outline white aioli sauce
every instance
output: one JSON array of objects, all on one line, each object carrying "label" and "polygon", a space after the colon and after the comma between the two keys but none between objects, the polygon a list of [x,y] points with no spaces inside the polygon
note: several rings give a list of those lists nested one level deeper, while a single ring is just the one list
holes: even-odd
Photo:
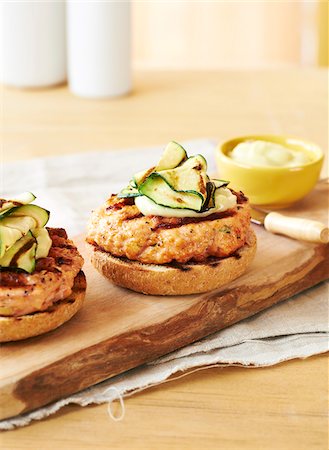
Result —
[{"label": "white aioli sauce", "polygon": [[278,144],[267,141],[255,140],[257,141],[248,141],[239,143],[229,154],[230,157],[237,162],[254,166],[281,167],[295,167],[310,162],[310,158],[306,153],[288,148]]},{"label": "white aioli sauce", "polygon": [[158,205],[146,196],[135,197],[135,204],[141,213],[145,216],[152,215],[166,217],[205,217],[211,214],[225,211],[234,207],[237,203],[237,199],[235,195],[227,188],[223,187],[224,188],[218,188],[215,192],[215,207],[210,209],[207,211],[202,213],[191,210],[185,209],[177,209]]}]

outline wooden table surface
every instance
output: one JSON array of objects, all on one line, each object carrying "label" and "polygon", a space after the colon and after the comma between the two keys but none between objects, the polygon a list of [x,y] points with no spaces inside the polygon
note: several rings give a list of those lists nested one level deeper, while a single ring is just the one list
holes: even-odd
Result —
[{"label": "wooden table surface", "polygon": [[[1,94],[3,106],[1,120],[2,159],[6,161],[85,151],[93,149],[102,150],[163,144],[173,139],[179,141],[196,138],[209,137],[220,140],[239,135],[257,133],[289,134],[315,141],[328,153],[328,72],[320,69],[292,70],[273,72],[138,73],[135,77],[135,88],[132,95],[120,99],[96,101],[73,97],[64,86],[46,90],[25,91],[3,88]],[[269,368],[248,369],[235,367],[207,369],[150,389],[125,400],[126,414],[122,422],[114,422],[108,417],[106,405],[84,407],[68,406],[50,418],[23,428],[0,434],[0,447],[4,449],[62,450],[89,449],[231,449],[271,449],[326,450],[328,446],[327,414],[328,368],[326,354],[303,360],[294,360]],[[328,175],[327,161],[321,176]]]}]

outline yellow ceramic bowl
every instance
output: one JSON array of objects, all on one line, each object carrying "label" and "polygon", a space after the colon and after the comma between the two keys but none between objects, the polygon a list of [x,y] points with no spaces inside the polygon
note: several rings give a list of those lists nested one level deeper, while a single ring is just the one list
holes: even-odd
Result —
[{"label": "yellow ceramic bowl", "polygon": [[[219,145],[216,150],[216,160],[219,174],[222,179],[230,180],[230,187],[237,190],[241,190],[249,197],[251,204],[282,208],[286,207],[302,198],[312,190],[319,178],[324,156],[322,151],[318,146],[313,143],[291,137],[267,135],[252,135],[232,139]],[[249,165],[236,162],[228,156],[235,146],[242,142],[250,140],[259,140],[271,142],[279,144],[295,150],[307,153],[310,157],[311,161],[305,164],[295,167],[253,167]]]}]

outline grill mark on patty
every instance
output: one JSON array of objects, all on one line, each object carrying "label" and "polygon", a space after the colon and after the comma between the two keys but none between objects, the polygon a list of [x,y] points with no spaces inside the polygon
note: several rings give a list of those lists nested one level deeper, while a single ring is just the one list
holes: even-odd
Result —
[{"label": "grill mark on patty", "polygon": [[61,270],[56,267],[55,266],[55,259],[52,257],[44,257],[46,258],[41,258],[36,261],[36,267],[34,273],[40,272],[44,270],[48,272],[50,272],[59,273],[60,271]]},{"label": "grill mark on patty", "polygon": [[68,250],[75,249],[75,246],[69,243],[67,239],[59,236],[53,235],[52,237],[51,235],[52,243],[52,248],[68,249],[70,249]]},{"label": "grill mark on patty", "polygon": [[63,241],[67,235],[64,229],[49,229],[49,234],[52,240],[52,246],[47,257],[36,260],[36,268],[31,275],[17,268],[0,268],[0,306],[1,316],[18,317],[24,315],[47,310],[56,302],[64,301],[70,295],[76,275],[82,266],[83,260],[74,244],[68,239],[69,247],[74,247],[70,249],[63,248]]},{"label": "grill mark on patty", "polygon": [[48,232],[51,239],[58,237],[66,239],[68,238],[67,234],[65,230],[66,229],[60,228],[49,228],[47,227]]},{"label": "grill mark on patty", "polygon": [[123,219],[123,221],[127,220],[126,221],[137,219],[143,217],[144,217],[142,213],[138,213],[132,216],[128,216]]},{"label": "grill mark on patty", "polygon": [[70,249],[74,249],[76,248],[75,246],[63,243],[58,243],[55,245],[53,245],[53,248],[58,248],[72,250]]},{"label": "grill mark on patty", "polygon": [[176,261],[173,261],[169,263],[163,264],[163,266],[169,267],[183,271],[187,271],[191,270],[191,266],[200,264],[215,268],[216,267],[224,260],[231,257],[237,260],[241,258],[241,256],[239,252],[240,248],[234,252],[226,256],[222,257],[213,257],[211,256],[207,258],[203,261],[201,262],[189,261],[186,263],[180,263]]},{"label": "grill mark on patty", "polygon": [[56,264],[60,266],[63,265],[70,265],[72,261],[72,259],[65,257],[60,256],[60,257],[55,258],[55,260]]},{"label": "grill mark on patty", "polygon": [[157,223],[150,229],[153,231],[160,229],[168,229],[177,228],[188,224],[195,223],[217,220],[229,217],[232,217],[237,213],[232,209],[226,211],[210,214],[209,216],[197,218],[198,217],[178,218],[165,218],[157,216],[152,216],[152,219]]},{"label": "grill mark on patty", "polygon": [[[242,193],[234,193],[240,204],[222,214],[212,213],[208,217],[180,218],[153,216],[139,216],[140,212],[136,205],[126,207],[118,211],[105,211],[108,206],[118,203],[117,197],[113,196],[101,207],[94,211],[89,227],[86,241],[92,244],[98,243],[97,248],[116,257],[125,257],[131,260],[147,264],[165,264],[175,261],[184,264],[189,261],[202,262],[209,256],[222,257],[231,254],[245,243],[245,231],[249,225],[250,219],[248,202]],[[200,238],[200,246],[197,245]],[[189,242],[193,243],[190,247]]]},{"label": "grill mark on patty", "polygon": [[248,202],[248,198],[246,197],[242,191],[237,192],[232,189],[230,189],[233,194],[237,197],[237,202],[238,204],[242,204]]},{"label": "grill mark on patty", "polygon": [[86,241],[93,246],[95,251],[99,251],[110,255],[128,264],[132,264],[136,263],[147,266],[150,265],[156,265],[176,269],[182,271],[188,271],[192,269],[192,266],[199,265],[206,265],[215,268],[224,260],[231,257],[237,259],[237,260],[241,258],[240,252],[241,248],[226,256],[220,257],[209,256],[204,260],[199,262],[191,260],[185,263],[179,263],[178,261],[174,260],[169,263],[160,264],[154,263],[143,263],[137,260],[131,260],[124,256],[119,256],[113,255],[100,246],[95,242],[91,240]]},{"label": "grill mark on patty", "polygon": [[134,198],[132,197],[127,197],[129,198],[124,198],[117,202],[112,205],[108,206],[106,209],[106,211],[117,211],[124,208],[126,206],[133,206],[134,204]]},{"label": "grill mark on patty", "polygon": [[27,281],[26,274],[25,272],[20,272],[16,269],[4,268],[0,268],[2,269],[0,273],[0,284],[1,286],[12,287],[23,287],[27,285]]}]

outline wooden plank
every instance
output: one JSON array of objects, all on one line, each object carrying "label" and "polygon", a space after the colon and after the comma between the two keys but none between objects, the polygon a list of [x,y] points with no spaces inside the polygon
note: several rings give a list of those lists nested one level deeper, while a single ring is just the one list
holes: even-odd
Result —
[{"label": "wooden plank", "polygon": [[[328,359],[326,355],[319,355],[305,360],[293,360],[272,367],[252,369],[242,367],[210,368],[187,376],[181,379],[162,384],[125,399],[126,413],[123,421],[114,423],[108,418],[107,405],[96,405],[82,408],[76,405],[68,406],[46,420],[35,421],[32,425],[1,434],[0,441],[4,450],[52,450],[59,448],[63,450],[90,450],[92,446],[98,450],[201,450],[212,450],[220,448],[227,450],[326,450],[328,438],[327,398],[328,388]],[[315,376],[317,380],[309,390],[309,383]]]},{"label": "wooden plank", "polygon": [[[272,235],[259,227],[255,227],[258,239],[258,250],[255,260],[246,274],[221,290],[199,295],[176,297],[162,297],[146,296],[116,287],[106,280],[86,260],[85,271],[88,281],[87,299],[84,308],[66,325],[45,335],[22,342],[3,344],[1,350],[0,398],[0,418],[9,417],[38,407],[158,357],[250,316],[315,284],[328,277],[329,246],[298,242],[284,237]],[[328,184],[322,183],[306,200],[289,212],[327,221]],[[83,238],[77,242],[84,253]]]}]

